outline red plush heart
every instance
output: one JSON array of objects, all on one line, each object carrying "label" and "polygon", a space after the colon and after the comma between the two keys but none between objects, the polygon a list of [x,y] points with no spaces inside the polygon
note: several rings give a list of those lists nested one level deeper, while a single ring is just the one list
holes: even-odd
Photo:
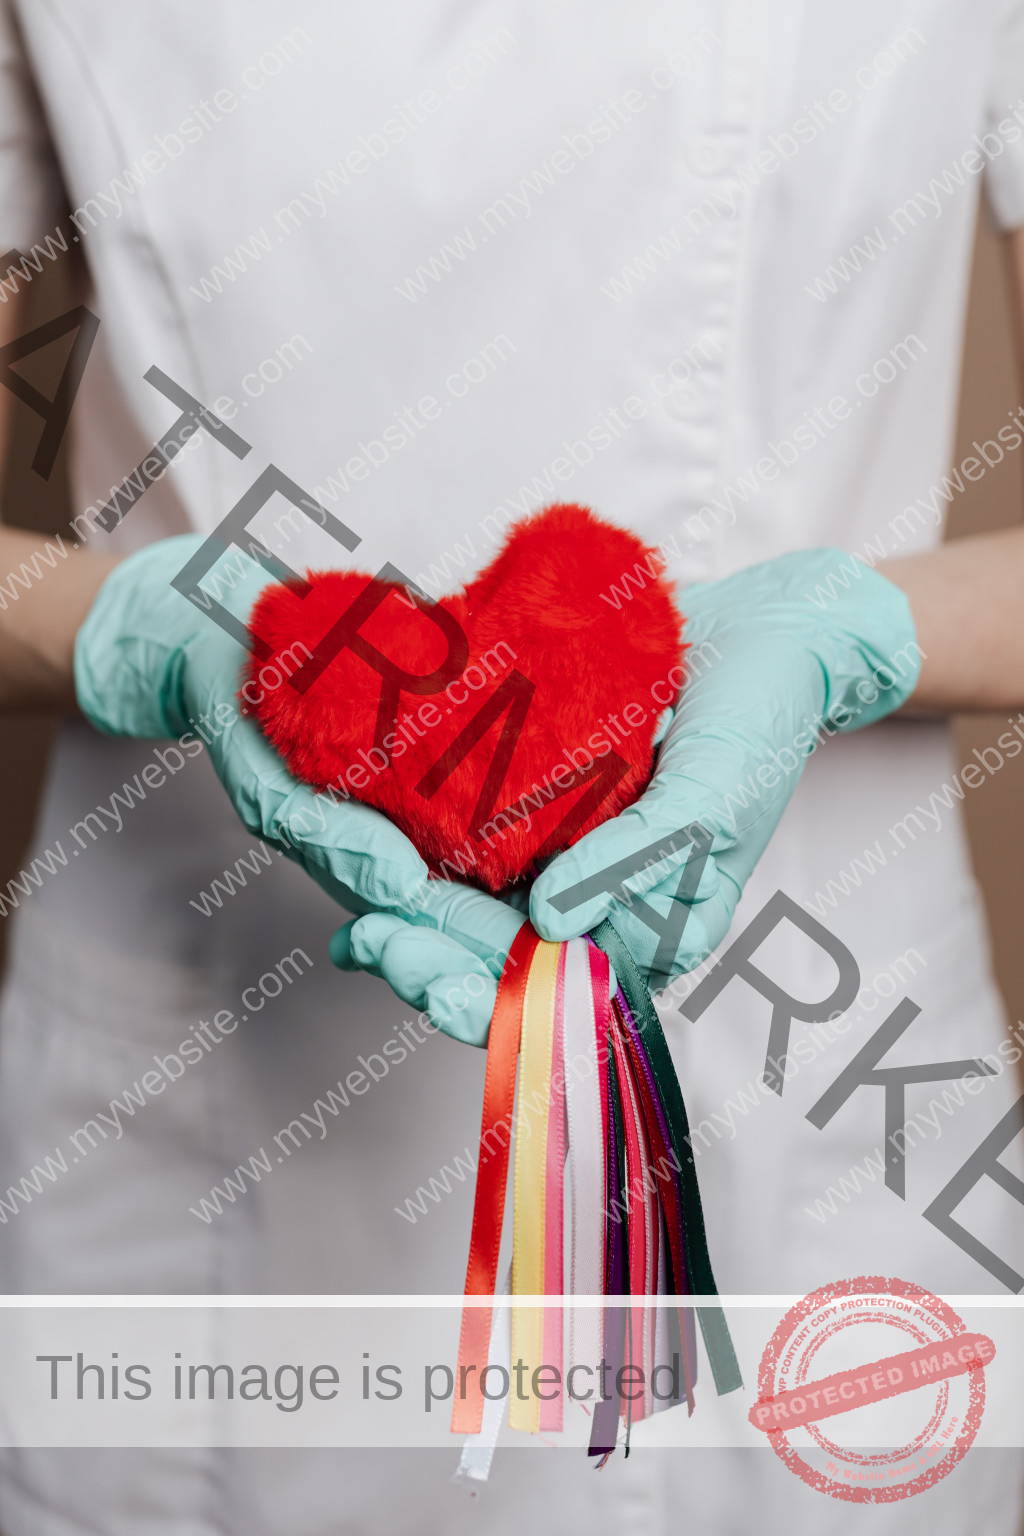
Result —
[{"label": "red plush heart", "polygon": [[652,693],[680,661],[682,625],[656,551],[580,506],[559,504],[513,527],[496,559],[461,592],[432,603],[400,583],[353,571],[309,572],[307,589],[270,584],[254,606],[249,623],[262,644],[248,666],[244,702],[296,777],[337,797],[354,797],[384,812],[410,837],[434,871],[499,890],[634,801],[648,783],[653,763],[652,737],[662,706]]}]

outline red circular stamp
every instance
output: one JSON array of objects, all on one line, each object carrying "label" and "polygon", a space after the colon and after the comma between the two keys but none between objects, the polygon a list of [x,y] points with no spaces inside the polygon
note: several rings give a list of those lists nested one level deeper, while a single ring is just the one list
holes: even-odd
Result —
[{"label": "red circular stamp", "polygon": [[944,1302],[917,1286],[897,1279],[866,1276],[836,1282],[810,1294],[785,1315],[762,1354],[757,1401],[748,1414],[751,1424],[766,1433],[775,1452],[805,1483],[830,1496],[856,1502],[889,1502],[910,1497],[939,1482],[963,1458],[977,1434],[985,1404],[984,1366],[994,1359],[995,1346],[988,1336],[967,1331],[960,1317]]}]

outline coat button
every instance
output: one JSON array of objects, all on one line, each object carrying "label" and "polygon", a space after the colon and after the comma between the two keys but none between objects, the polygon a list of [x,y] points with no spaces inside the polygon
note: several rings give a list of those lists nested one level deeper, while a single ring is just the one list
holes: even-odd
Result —
[{"label": "coat button", "polygon": [[697,176],[710,177],[717,175],[722,171],[726,163],[725,148],[719,139],[707,136],[700,136],[692,141],[686,152],[686,161],[691,171]]}]

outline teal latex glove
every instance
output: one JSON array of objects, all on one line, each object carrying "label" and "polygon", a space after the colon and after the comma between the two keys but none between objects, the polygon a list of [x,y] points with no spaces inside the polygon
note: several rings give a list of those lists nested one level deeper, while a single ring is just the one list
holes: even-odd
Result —
[{"label": "teal latex glove", "polygon": [[[916,685],[921,659],[908,602],[899,588],[858,562],[858,576],[832,581],[835,598],[827,596],[829,577],[856,564],[837,549],[792,553],[717,582],[690,586],[680,596],[692,664],[648,789],[637,802],[552,861],[531,888],[530,919],[544,939],[561,940],[587,932],[608,915],[656,991],[703,960],[724,938],[746,881],[774,831],[819,735],[822,720],[841,733],[872,724],[905,703]],[[699,822],[705,857],[696,889],[681,885],[685,863],[693,846],[677,834]],[[377,931],[370,928],[346,958],[371,970],[381,965]],[[481,1018],[487,996],[462,1014],[473,1038],[486,1031]],[[566,909],[561,897],[586,881],[603,888]],[[640,919],[636,893],[664,926],[659,934]],[[404,930],[391,926],[386,943],[398,952]],[[421,954],[423,992],[431,988],[426,949]],[[623,879],[624,870],[646,864],[639,877]],[[443,962],[453,975],[459,968],[449,952]],[[612,879],[597,878],[618,866]]]},{"label": "teal latex glove", "polygon": [[[716,582],[692,585],[680,595],[690,652],[689,673],[648,789],[635,804],[556,858],[539,877],[531,891],[530,918],[544,937],[557,941],[589,930],[608,915],[655,990],[702,962],[723,940],[747,879],[769,841],[821,735],[863,728],[903,705],[916,687],[921,657],[908,601],[902,591],[870,568],[833,548],[791,553]],[[700,822],[707,856],[697,889],[680,889],[686,846],[677,838],[679,853],[656,863],[656,852],[683,828]],[[666,944],[621,898],[636,891],[660,919],[687,916],[680,942]],[[599,886],[603,870],[623,866],[608,883],[619,892],[595,894],[566,910],[565,893],[584,882]],[[650,861],[651,869],[623,882],[623,869]]]},{"label": "teal latex glove", "polygon": [[341,927],[331,939],[330,959],[342,970],[362,970],[386,980],[394,992],[418,1011],[425,1011],[438,1028],[469,1045],[485,1046],[497,992],[497,981],[514,938],[526,919],[526,913],[484,893],[455,882],[429,880],[422,895],[431,905],[413,921],[388,912],[363,916]]},{"label": "teal latex glove", "polygon": [[[328,894],[352,913],[413,913],[419,961],[429,934],[434,978],[442,978],[454,950],[450,987],[462,976],[492,975],[481,961],[497,953],[497,972],[524,917],[480,892],[427,878],[428,868],[410,841],[382,814],[353,800],[336,804],[294,779],[254,722],[238,714],[237,690],[246,653],[242,646],[169,584],[204,539],[185,535],[149,546],[120,563],[104,582],[76,638],[75,679],[79,707],[95,727],[110,735],[150,738],[208,737],[211,762],[247,830],[297,861]],[[403,997],[422,1008],[438,992],[437,1023],[462,1037],[463,1021],[458,1009],[445,1005],[443,991],[420,983],[423,963],[408,973],[380,968]],[[258,592],[272,579],[254,563],[220,599],[239,616],[247,615]]]}]

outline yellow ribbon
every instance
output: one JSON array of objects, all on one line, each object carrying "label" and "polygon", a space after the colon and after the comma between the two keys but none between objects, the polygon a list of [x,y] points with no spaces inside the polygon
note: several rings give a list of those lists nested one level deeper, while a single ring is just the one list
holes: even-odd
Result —
[{"label": "yellow ribbon", "polygon": [[[512,1295],[544,1294],[544,1250],[547,1137],[555,1014],[559,943],[540,942],[535,952],[528,977],[523,1007],[514,1171]],[[512,1323],[513,1380],[510,1384],[509,1427],[533,1433],[540,1429],[540,1400],[532,1391],[532,1374],[543,1362],[543,1312],[541,1308],[513,1308]],[[527,1400],[521,1400],[517,1388],[521,1381]],[[516,1374],[515,1366],[520,1360],[527,1369]]]}]

